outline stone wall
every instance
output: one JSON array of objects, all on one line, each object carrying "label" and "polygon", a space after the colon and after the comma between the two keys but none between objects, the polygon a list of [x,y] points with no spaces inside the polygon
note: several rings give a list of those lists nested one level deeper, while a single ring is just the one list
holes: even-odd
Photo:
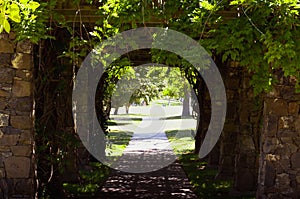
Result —
[{"label": "stone wall", "polygon": [[253,88],[250,84],[251,75],[236,62],[229,62],[226,70],[222,72],[223,74],[223,79],[226,86],[227,102],[227,115],[220,141],[220,153],[219,172],[217,178],[222,179],[234,179],[234,187],[230,194],[235,195],[242,195],[255,192],[257,188],[259,142],[261,131],[261,124],[263,104],[262,98],[253,94]]},{"label": "stone wall", "polygon": [[33,133],[33,112],[32,79],[33,60],[32,55],[33,46],[28,42],[14,42],[15,38],[15,34],[12,33],[8,34],[0,34],[0,198],[34,198],[34,172],[33,149],[34,144]]},{"label": "stone wall", "polygon": [[263,108],[263,100],[261,96],[254,96],[253,89],[250,84],[251,76],[245,69],[241,75],[241,83],[239,91],[238,117],[239,119],[239,131],[237,135],[237,142],[235,150],[234,189],[231,194],[243,195],[249,193],[254,193],[257,189],[258,163],[259,153],[259,142],[262,128],[261,124]]},{"label": "stone wall", "polygon": [[220,149],[219,170],[217,178],[221,179],[225,179],[232,178],[234,173],[235,150],[237,135],[239,132],[239,117],[238,112],[240,100],[239,99],[239,91],[241,83],[241,68],[233,63],[229,63],[228,65],[219,69],[223,69],[226,68],[225,71],[221,71],[226,89],[227,101],[227,111],[226,118],[224,126],[223,131],[220,138]]},{"label": "stone wall", "polygon": [[266,96],[264,107],[263,121],[264,125],[261,141],[261,155],[259,165],[259,182],[257,194],[257,199],[274,198],[300,198],[300,116],[299,112],[300,100],[300,94],[295,94],[294,83],[292,79],[280,78],[280,82],[273,91]]}]

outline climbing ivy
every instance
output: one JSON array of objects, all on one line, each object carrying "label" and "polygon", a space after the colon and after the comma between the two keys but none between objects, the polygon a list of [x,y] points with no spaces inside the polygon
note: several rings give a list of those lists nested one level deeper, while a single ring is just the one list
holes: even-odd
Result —
[{"label": "climbing ivy", "polygon": [[[274,76],[275,71],[282,70],[285,76],[291,76],[300,79],[300,59],[297,53],[300,49],[299,30],[299,13],[300,3],[296,0],[272,0],[268,1],[256,0],[213,1],[201,0],[162,1],[130,0],[126,1],[114,0],[107,0],[103,5],[99,7],[103,18],[93,33],[101,41],[106,38],[119,32],[140,26],[153,26],[154,21],[156,26],[168,27],[184,33],[198,40],[211,54],[222,56],[222,62],[235,61],[239,62],[241,66],[246,67],[252,75],[252,79],[251,83],[256,94],[271,90],[274,84],[279,79]],[[178,64],[178,59],[168,59],[168,64],[174,65]],[[223,14],[227,12],[235,16],[227,17]],[[160,54],[161,59],[166,59],[167,54]],[[295,87],[299,90],[299,82],[297,82]]]},{"label": "climbing ivy", "polygon": [[[212,13],[212,17],[207,22],[208,26],[212,27],[207,34],[207,38],[203,39],[199,42],[209,50],[218,54],[222,55],[222,61],[224,62],[229,60],[238,61],[240,65],[246,67],[253,74],[251,83],[254,87],[255,94],[271,90],[273,85],[279,80],[274,75],[277,70],[283,70],[285,76],[291,76],[298,80],[296,84],[296,89],[300,91],[299,81],[300,79],[300,61],[297,55],[300,49],[299,34],[299,14],[300,2],[296,0],[276,0],[266,1],[244,0],[237,1],[227,1],[225,7],[236,11],[235,19],[227,20],[219,14],[222,10],[222,6],[218,6],[217,10],[213,10],[214,6],[207,6],[208,2],[204,1],[206,6],[204,8]],[[202,12],[193,12],[195,21],[199,20]]]}]

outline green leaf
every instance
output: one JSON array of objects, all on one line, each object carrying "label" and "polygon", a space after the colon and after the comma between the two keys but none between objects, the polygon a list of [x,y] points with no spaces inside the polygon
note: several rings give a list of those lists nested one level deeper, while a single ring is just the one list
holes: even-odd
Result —
[{"label": "green leaf", "polygon": [[11,13],[19,13],[19,9],[20,10],[18,5],[16,3],[12,3],[10,6],[9,11]]},{"label": "green leaf", "polygon": [[20,23],[21,22],[20,11],[19,6],[17,4],[13,3],[12,3],[9,9],[8,8],[9,18],[12,20],[17,23]]},{"label": "green leaf", "polygon": [[20,23],[21,22],[21,18],[20,15],[14,15],[10,14],[9,17],[10,19],[17,23]]},{"label": "green leaf", "polygon": [[3,27],[4,29],[3,25],[0,25],[0,33],[4,32],[3,31]]},{"label": "green leaf", "polygon": [[201,3],[201,7],[202,7],[207,10],[213,10],[214,6],[207,1],[202,1]]},{"label": "green leaf", "polygon": [[3,24],[4,29],[8,34],[10,31],[10,25],[7,19],[4,19],[4,23]]},{"label": "green leaf", "polygon": [[19,0],[21,4],[25,4],[23,5],[27,4],[29,0]]},{"label": "green leaf", "polygon": [[39,3],[34,1],[30,1],[28,4],[28,7],[34,11],[41,5]]}]

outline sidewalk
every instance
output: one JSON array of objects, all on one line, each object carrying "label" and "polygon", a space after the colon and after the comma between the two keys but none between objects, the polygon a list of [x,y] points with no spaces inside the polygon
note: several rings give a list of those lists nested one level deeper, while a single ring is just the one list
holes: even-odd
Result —
[{"label": "sidewalk", "polygon": [[151,199],[194,199],[199,198],[192,192],[192,187],[187,178],[180,164],[177,161],[164,168],[157,171],[141,174],[134,174],[113,170],[110,176],[101,190],[97,198],[102,199],[142,199],[146,198]]},{"label": "sidewalk", "polygon": [[[140,199],[144,198],[155,199],[170,199],[174,198],[195,199],[198,197],[192,192],[192,187],[186,175],[178,161],[176,161],[176,156],[165,133],[166,130],[175,128],[177,129],[189,127],[196,125],[196,122],[187,120],[181,122],[169,120],[161,120],[161,118],[168,116],[163,108],[159,106],[152,106],[150,110],[148,106],[149,111],[143,110],[144,113],[150,112],[150,116],[146,116],[142,117],[142,120],[137,126],[133,124],[131,125],[119,126],[120,130],[129,131],[133,132],[131,139],[123,154],[113,165],[114,170],[112,172],[102,188],[97,198],[106,199]],[[181,111],[174,109],[173,113]]]}]

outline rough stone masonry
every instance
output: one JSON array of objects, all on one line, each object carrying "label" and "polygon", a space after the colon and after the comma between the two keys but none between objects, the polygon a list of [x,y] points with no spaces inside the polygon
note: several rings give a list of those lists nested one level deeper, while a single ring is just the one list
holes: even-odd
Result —
[{"label": "rough stone masonry", "polygon": [[33,94],[32,81],[33,59],[32,53],[33,51],[33,45],[29,42],[16,42],[14,33],[8,34],[0,34],[0,198],[34,198],[34,171],[33,148],[34,141],[33,136]]}]

